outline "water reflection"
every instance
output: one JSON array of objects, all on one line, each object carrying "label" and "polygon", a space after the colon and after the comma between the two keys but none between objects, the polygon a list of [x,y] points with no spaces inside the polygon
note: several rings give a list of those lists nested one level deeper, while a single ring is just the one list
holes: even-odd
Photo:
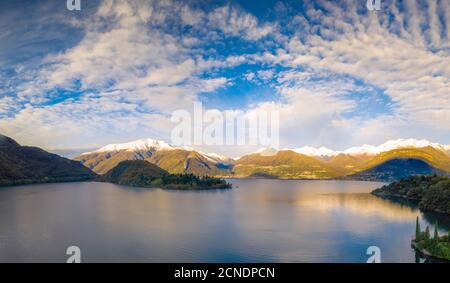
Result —
[{"label": "water reflection", "polygon": [[372,196],[369,192],[383,184],[368,182],[334,181],[231,180],[235,185],[235,189],[222,191],[167,191],[159,189],[138,189],[101,183],[49,184],[0,189],[0,261],[38,261],[65,262],[65,249],[70,245],[77,245],[82,249],[83,261],[88,262],[295,262],[365,262],[367,258],[366,251],[368,246],[375,245],[381,248],[383,262],[416,262],[416,256],[409,243],[414,232],[415,218],[419,216],[423,227],[438,220],[443,233],[447,228],[448,219],[431,214],[422,214],[412,204],[398,203]]},{"label": "water reflection", "polygon": [[314,207],[315,209],[330,212],[338,210],[342,210],[343,212],[355,214],[359,216],[372,217],[374,216],[383,218],[389,221],[406,222],[410,221],[420,214],[418,209],[409,205],[406,205],[379,198],[367,193],[352,193],[348,194],[323,194],[310,196],[299,199],[295,204]]}]

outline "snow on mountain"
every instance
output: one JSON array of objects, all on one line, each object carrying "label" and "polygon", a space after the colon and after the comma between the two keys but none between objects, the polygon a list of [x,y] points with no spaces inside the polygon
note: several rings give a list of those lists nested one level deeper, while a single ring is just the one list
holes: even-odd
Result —
[{"label": "snow on mountain", "polygon": [[421,139],[423,140],[409,139],[399,139],[395,140],[391,140],[384,143],[378,146],[364,145],[360,147],[353,147],[344,151],[344,153],[351,154],[377,154],[382,152],[389,151],[394,149],[407,148],[421,148],[430,146],[439,150],[445,151],[445,145],[440,144],[431,142],[427,140]]},{"label": "snow on mountain", "polygon": [[233,159],[225,156],[214,153],[208,153],[200,151],[196,151],[211,161],[217,163],[232,163],[233,161]]},{"label": "snow on mountain", "polygon": [[82,155],[105,152],[112,152],[125,150],[128,151],[135,151],[152,150],[150,149],[157,150],[172,150],[176,149],[176,148],[163,141],[159,140],[149,139],[142,139],[127,143],[117,144],[110,144],[103,147],[95,151],[83,153]]},{"label": "snow on mountain", "polygon": [[253,153],[256,154],[258,154],[262,156],[271,156],[277,154],[278,150],[273,148],[262,148]]},{"label": "snow on mountain", "polygon": [[334,151],[325,147],[316,148],[308,146],[307,146],[295,149],[292,150],[298,153],[310,156],[334,156],[338,154],[338,152],[336,151]]},{"label": "snow on mountain", "polygon": [[[448,153],[450,154],[450,145],[443,145],[438,143],[434,143],[427,140],[407,139],[399,139],[395,140],[390,140],[378,146],[369,145],[367,144],[357,147],[352,147],[342,151],[337,151],[324,147],[317,148],[308,146],[294,149],[281,149],[284,150],[292,150],[298,153],[309,156],[324,157],[332,157],[339,154],[360,155],[364,154],[373,155],[390,150],[402,148],[420,148],[430,146]],[[113,144],[107,145],[95,151],[84,153],[82,155],[105,152],[114,152],[124,150],[130,151],[169,150],[181,149],[188,151],[196,151],[207,159],[216,163],[229,163],[233,162],[233,159],[219,154],[202,152],[186,146],[173,146],[161,140],[149,139],[142,139],[131,142],[118,144]],[[264,155],[272,155],[277,153],[277,150],[270,148],[263,148],[253,153]]]},{"label": "snow on mountain", "polygon": [[443,145],[438,143],[434,143],[424,139],[420,140],[414,139],[398,139],[396,140],[390,140],[378,146],[369,145],[367,144],[357,147],[352,147],[342,151],[336,151],[323,147],[318,148],[310,147],[305,147],[294,149],[292,149],[296,152],[307,155],[312,156],[335,156],[339,154],[359,155],[366,154],[371,155],[375,155],[379,153],[389,151],[394,149],[407,148],[421,148],[425,147],[430,146],[439,150],[446,151],[450,150],[450,145]]},{"label": "snow on mountain", "polygon": [[166,151],[179,149],[189,151],[196,151],[203,156],[212,162],[217,163],[229,163],[233,161],[229,158],[218,154],[213,153],[209,153],[198,151],[193,148],[186,146],[173,146],[165,142],[160,140],[150,139],[140,139],[132,142],[117,144],[110,144],[103,147],[95,151],[81,154],[84,155],[95,153],[112,152],[123,151],[123,150],[132,152],[147,151]]},{"label": "snow on mountain", "polygon": [[210,153],[200,152],[203,154],[208,156],[208,157],[220,160],[228,160],[229,158],[225,156],[214,153]]}]

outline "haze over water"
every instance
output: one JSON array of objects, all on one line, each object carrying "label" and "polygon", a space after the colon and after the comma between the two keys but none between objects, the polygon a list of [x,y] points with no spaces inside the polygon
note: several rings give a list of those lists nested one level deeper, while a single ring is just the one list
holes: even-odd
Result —
[{"label": "haze over water", "polygon": [[443,233],[448,232],[449,222],[447,218],[437,218],[431,214],[424,214],[414,207],[378,198],[368,193],[383,183],[351,181],[312,181],[248,180],[231,180],[234,186],[233,190],[197,191],[167,191],[159,189],[137,189],[105,183],[81,183],[49,184],[4,188],[0,190],[0,262],[65,262],[68,257],[65,253],[68,246],[76,245],[82,249],[81,262],[365,262],[369,256],[365,253],[369,246],[380,246],[382,262],[415,262],[415,253],[410,247],[410,241],[414,234],[416,216],[420,216],[422,227],[438,220]]}]

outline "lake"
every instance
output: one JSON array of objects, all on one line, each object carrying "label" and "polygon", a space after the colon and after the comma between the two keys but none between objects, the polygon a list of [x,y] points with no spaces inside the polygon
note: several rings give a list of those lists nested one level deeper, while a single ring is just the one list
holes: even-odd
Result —
[{"label": "lake", "polygon": [[159,189],[140,189],[94,182],[32,185],[0,189],[0,262],[66,262],[66,249],[70,246],[78,246],[81,250],[81,261],[86,262],[364,262],[370,257],[366,253],[368,246],[378,246],[381,250],[381,262],[415,262],[415,253],[410,247],[410,240],[414,234],[416,216],[420,217],[422,228],[438,221],[442,233],[446,233],[450,227],[448,218],[421,212],[413,206],[380,199],[368,193],[383,183],[351,181],[315,181],[246,179],[242,180],[230,180],[235,187],[230,190],[198,191],[167,191]]}]

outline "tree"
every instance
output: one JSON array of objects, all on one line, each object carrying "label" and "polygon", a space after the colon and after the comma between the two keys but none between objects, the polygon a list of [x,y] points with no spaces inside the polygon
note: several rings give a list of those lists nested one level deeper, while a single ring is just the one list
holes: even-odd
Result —
[{"label": "tree", "polygon": [[431,238],[430,233],[429,227],[427,225],[425,232],[424,240],[427,242],[429,242],[430,238]]},{"label": "tree", "polygon": [[417,242],[421,240],[421,232],[419,220],[419,218],[417,215],[416,222],[416,226],[415,241]]},{"label": "tree", "polygon": [[435,244],[439,243],[439,238],[438,229],[438,225],[436,222],[435,227],[433,240]]}]

